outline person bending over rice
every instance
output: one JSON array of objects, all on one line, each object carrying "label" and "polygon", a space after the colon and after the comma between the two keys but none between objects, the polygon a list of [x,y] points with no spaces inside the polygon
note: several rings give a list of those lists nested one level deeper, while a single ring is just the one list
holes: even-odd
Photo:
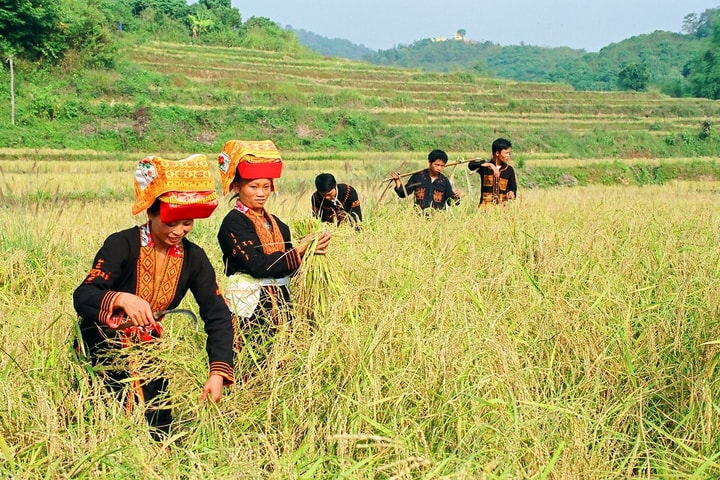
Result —
[{"label": "person bending over rice", "polygon": [[135,175],[136,201],[132,209],[133,216],[146,211],[147,220],[144,224],[109,235],[95,257],[92,268],[73,296],[74,306],[80,318],[81,339],[76,346],[86,354],[105,380],[105,384],[129,409],[138,406],[143,407],[154,438],[159,439],[168,434],[172,420],[171,410],[162,405],[168,383],[166,378],[148,378],[141,369],[136,371],[128,365],[119,368],[114,361],[124,348],[144,342],[152,342],[163,334],[162,317],[156,318],[158,312],[176,308],[190,289],[197,303],[207,337],[206,348],[209,360],[209,376],[202,389],[201,402],[208,398],[216,402],[221,398],[223,386],[234,383],[233,332],[232,316],[218,288],[214,270],[205,252],[185,237],[193,229],[194,219],[208,217],[218,205],[217,194],[206,156],[196,155],[176,162],[149,155],[138,164]]}]

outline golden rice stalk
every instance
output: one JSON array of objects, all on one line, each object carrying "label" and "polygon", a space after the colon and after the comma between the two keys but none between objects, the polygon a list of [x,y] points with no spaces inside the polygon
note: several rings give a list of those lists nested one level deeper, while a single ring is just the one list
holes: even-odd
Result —
[{"label": "golden rice stalk", "polygon": [[317,245],[317,239],[323,230],[323,223],[318,218],[310,218],[297,221],[294,226],[296,233],[300,238],[310,235],[315,235],[315,239],[310,244],[303,258],[302,264],[292,279],[291,283],[293,299],[296,309],[308,318],[313,319],[326,317],[329,313],[333,300],[342,297],[346,290],[346,283],[342,270],[333,255],[315,255],[314,252]]}]

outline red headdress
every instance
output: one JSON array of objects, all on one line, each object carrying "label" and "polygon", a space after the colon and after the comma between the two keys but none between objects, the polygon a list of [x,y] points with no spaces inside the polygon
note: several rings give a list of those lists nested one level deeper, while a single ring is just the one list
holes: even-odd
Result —
[{"label": "red headdress", "polygon": [[227,195],[230,190],[230,186],[234,180],[236,173],[243,179],[250,180],[264,178],[275,179],[281,177],[282,167],[282,161],[280,153],[271,140],[255,141],[232,140],[225,143],[221,152],[218,157],[218,163],[221,175],[223,195]]},{"label": "red headdress", "polygon": [[160,200],[160,218],[162,222],[168,223],[180,220],[209,217],[218,204],[218,199],[209,164],[206,156],[197,154],[182,160],[168,160],[155,156],[149,156],[138,163],[135,174],[135,193],[136,201],[132,208],[132,214],[136,215],[147,209],[158,199]]}]

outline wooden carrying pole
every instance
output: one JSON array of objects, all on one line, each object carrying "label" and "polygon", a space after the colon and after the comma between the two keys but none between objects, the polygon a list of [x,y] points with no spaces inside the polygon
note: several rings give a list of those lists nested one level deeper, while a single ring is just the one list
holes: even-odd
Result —
[{"label": "wooden carrying pole", "polygon": [[[384,182],[388,182],[382,192],[376,204],[375,211],[379,205],[382,201],[385,195],[385,194],[392,184],[391,181],[395,180],[391,177],[381,180]],[[446,167],[454,166],[472,161],[481,160],[480,158],[475,158],[467,160],[462,160],[446,164]],[[421,172],[428,167],[415,171],[402,174],[398,174],[400,178],[407,177],[417,173]]]},{"label": "wooden carrying pole", "polygon": [[[444,167],[449,167],[454,166],[472,161],[481,160],[480,158],[472,158],[474,159],[456,161],[456,162],[447,163]],[[400,174],[399,175],[400,178],[404,178],[423,171],[427,169],[427,167],[416,171]],[[391,176],[390,178],[386,178],[381,181],[385,182],[394,180]]]}]

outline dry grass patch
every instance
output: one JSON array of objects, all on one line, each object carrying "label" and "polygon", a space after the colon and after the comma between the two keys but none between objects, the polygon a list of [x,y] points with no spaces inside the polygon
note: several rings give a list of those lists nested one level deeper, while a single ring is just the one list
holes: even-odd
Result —
[{"label": "dry grass patch", "polygon": [[[344,291],[326,290],[324,313],[298,310],[294,323],[280,329],[263,372],[229,389],[220,406],[196,404],[205,369],[204,335],[178,324],[155,352],[169,374],[178,424],[166,446],[153,444],[141,419],[126,416],[70,353],[75,318],[70,298],[105,236],[134,222],[128,212],[131,199],[57,203],[27,200],[0,209],[0,248],[7,261],[0,263],[0,405],[0,472],[4,477],[135,478],[205,478],[210,471],[217,477],[286,478],[593,478],[712,478],[720,474],[717,453],[717,318],[720,311],[718,183],[674,183],[663,186],[563,188],[523,191],[520,200],[504,208],[474,209],[477,191],[454,210],[421,216],[405,201],[389,197],[375,208],[377,177],[356,178],[367,208],[362,231],[338,230],[327,255],[347,280]],[[309,178],[323,163],[306,153],[289,159],[280,194],[268,208],[289,223],[309,218],[309,192],[286,188]],[[227,204],[211,217],[197,222],[190,239],[204,247],[219,273],[221,257],[215,236]],[[345,159],[325,160],[338,177]],[[409,154],[394,161],[424,164]]]}]

